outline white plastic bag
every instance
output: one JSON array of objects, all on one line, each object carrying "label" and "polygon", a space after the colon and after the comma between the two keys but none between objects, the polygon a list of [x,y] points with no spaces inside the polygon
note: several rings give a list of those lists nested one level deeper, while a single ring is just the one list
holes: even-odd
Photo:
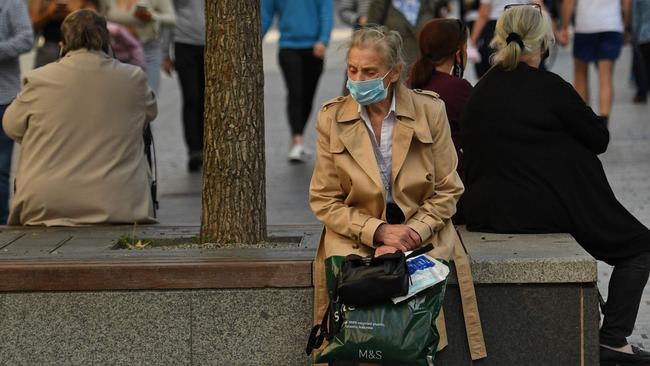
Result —
[{"label": "white plastic bag", "polygon": [[409,290],[407,294],[403,296],[392,298],[393,303],[396,304],[411,297],[425,289],[433,286],[443,281],[449,274],[449,267],[441,262],[424,254],[423,254],[407,260],[407,265],[410,276],[410,281]]}]

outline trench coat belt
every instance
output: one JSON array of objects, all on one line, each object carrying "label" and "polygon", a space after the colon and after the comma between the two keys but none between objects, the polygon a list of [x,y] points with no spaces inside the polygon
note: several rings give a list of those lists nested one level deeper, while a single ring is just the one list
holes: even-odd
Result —
[{"label": "trench coat belt", "polygon": [[477,360],[487,357],[487,353],[478,309],[475,289],[474,287],[469,258],[465,249],[461,243],[462,239],[454,246],[452,256],[455,267],[457,279],[459,287],[468,344],[472,360]]}]

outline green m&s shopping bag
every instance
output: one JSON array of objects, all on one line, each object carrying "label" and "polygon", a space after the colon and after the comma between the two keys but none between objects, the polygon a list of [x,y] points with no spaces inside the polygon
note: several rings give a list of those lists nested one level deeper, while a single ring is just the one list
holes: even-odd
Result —
[{"label": "green m&s shopping bag", "polygon": [[332,298],[336,284],[336,278],[345,257],[333,256],[325,260],[327,284],[330,298],[330,332],[327,345],[324,350],[314,356],[314,363],[329,362],[338,360],[420,366],[432,366],[439,339],[439,334],[435,325],[435,321],[441,308],[446,286],[446,279],[439,283],[422,291],[410,298],[395,304],[390,301],[375,305],[355,308],[338,303]]}]

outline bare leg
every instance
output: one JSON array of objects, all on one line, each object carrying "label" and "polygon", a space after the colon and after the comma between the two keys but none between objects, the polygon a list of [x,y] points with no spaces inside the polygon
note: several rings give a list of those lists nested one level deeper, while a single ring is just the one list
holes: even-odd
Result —
[{"label": "bare leg", "polygon": [[293,135],[292,136],[292,145],[302,145],[304,144],[304,140],[303,135],[295,134]]},{"label": "bare leg", "polygon": [[585,102],[585,103],[589,104],[588,69],[589,66],[588,62],[574,58],[574,86],[576,90]]},{"label": "bare leg", "polygon": [[599,84],[599,115],[604,116],[609,116],[611,112],[613,97],[613,76],[614,60],[598,60]]}]

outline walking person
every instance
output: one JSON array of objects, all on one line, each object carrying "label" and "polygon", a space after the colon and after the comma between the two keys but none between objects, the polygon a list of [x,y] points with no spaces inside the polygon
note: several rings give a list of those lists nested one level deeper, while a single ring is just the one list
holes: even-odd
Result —
[{"label": "walking person", "polygon": [[203,139],[204,91],[205,87],[204,66],[205,28],[204,0],[173,0],[175,11],[177,16],[176,27],[167,31],[163,37],[163,70],[169,75],[176,69],[181,89],[182,101],[182,118],[185,142],[188,150],[188,170],[195,173],[201,169],[203,160]]},{"label": "walking person", "polygon": [[574,88],[586,103],[590,103],[588,76],[590,63],[595,63],[598,69],[599,91],[598,114],[608,122],[611,112],[613,97],[613,74],[615,61],[619,56],[624,40],[624,25],[630,25],[630,0],[564,0],[562,5],[561,28],[558,34],[558,40],[561,45],[568,44],[569,37],[568,28],[575,8],[575,30],[573,46],[574,72]]},{"label": "walking person", "polygon": [[55,61],[59,58],[60,52],[59,44],[62,40],[60,28],[64,18],[69,14],[71,10],[67,0],[31,0],[29,4],[29,13],[32,22],[33,28],[39,36],[34,62],[34,69],[49,63]]},{"label": "walking person", "polygon": [[635,50],[638,60],[636,76],[637,80],[638,90],[634,100],[635,103],[646,103],[648,90],[650,87],[650,78],[647,76],[650,71],[650,3],[646,0],[633,0],[632,5],[632,35],[635,45]]},{"label": "walking person", "polygon": [[312,109],[313,100],[321,74],[323,70],[326,49],[329,42],[333,21],[333,7],[332,0],[262,0],[261,4],[262,26],[262,38],[267,33],[276,15],[278,19],[278,27],[280,32],[279,49],[279,62],[287,89],[287,103],[288,117],[291,130],[291,147],[288,154],[288,161],[297,163],[304,162],[311,153],[305,148],[303,134]]},{"label": "walking person", "polygon": [[[482,77],[491,67],[490,60],[491,56],[495,51],[490,47],[490,43],[494,36],[494,32],[497,20],[504,11],[504,6],[512,4],[526,4],[531,2],[531,0],[480,0],[478,14],[472,26],[470,44],[470,48],[478,50],[480,57],[480,61],[477,61],[475,66],[476,72],[478,78]],[[532,2],[541,4],[541,0],[532,1]]]},{"label": "walking person", "polygon": [[106,16],[107,20],[121,24],[132,30],[142,44],[145,58],[145,69],[147,76],[148,82],[152,89],[157,93],[159,85],[162,62],[162,55],[160,35],[161,27],[174,27],[176,20],[175,12],[170,0],[104,0],[102,9],[102,13]]},{"label": "walking person", "polygon": [[[21,0],[4,0],[0,5],[0,121],[8,106],[19,92],[21,87],[19,57],[23,53],[29,52],[32,48],[34,40],[31,22],[25,2]],[[8,204],[10,195],[9,180],[14,142],[5,134],[4,130],[0,129],[0,225],[6,225],[9,212]]]},{"label": "walking person", "polygon": [[472,231],[504,233],[571,233],[578,243],[595,258],[614,266],[609,285],[607,303],[602,307],[603,321],[600,331],[600,365],[650,365],[650,353],[629,344],[627,340],[633,330],[642,296],[650,271],[650,231],[631,214],[616,198],[609,184],[598,155],[607,150],[609,134],[602,117],[597,116],[569,84],[556,74],[539,69],[543,55],[554,39],[549,18],[536,6],[516,6],[505,11],[497,22],[493,47],[498,50],[494,58],[495,64],[476,85],[461,120],[464,141],[465,185],[464,205],[467,228]]},{"label": "walking person", "polygon": [[411,66],[416,60],[418,55],[417,36],[424,24],[432,19],[446,15],[446,11],[447,2],[442,0],[373,0],[368,13],[368,23],[373,24],[383,25],[390,29],[398,32],[403,40],[403,50],[405,61],[405,66],[403,70],[403,78],[407,77]]}]

